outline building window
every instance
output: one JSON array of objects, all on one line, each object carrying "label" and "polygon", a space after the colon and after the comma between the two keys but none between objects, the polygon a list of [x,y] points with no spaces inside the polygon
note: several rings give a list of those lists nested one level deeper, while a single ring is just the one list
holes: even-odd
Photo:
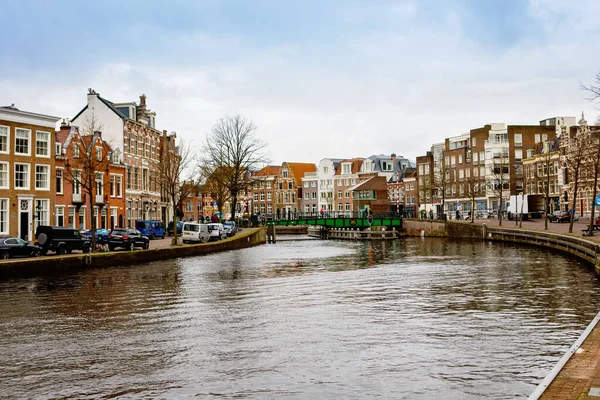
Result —
[{"label": "building window", "polygon": [[288,183],[288,189],[291,190],[292,188],[292,183],[290,180]]},{"label": "building window", "polygon": [[47,132],[42,132],[38,131],[37,133],[36,131],[36,154],[37,156],[48,157],[50,156],[49,149],[49,133]]},{"label": "building window", "polygon": [[16,163],[14,164],[15,168],[15,183],[14,187],[17,189],[29,189],[29,164]]},{"label": "building window", "polygon": [[102,161],[102,148],[100,147],[96,147],[96,155],[97,161]]},{"label": "building window", "polygon": [[79,215],[79,229],[81,230],[85,230],[86,215],[86,211],[87,207],[85,206],[84,206],[80,208]]},{"label": "building window", "polygon": [[345,211],[350,211],[350,205],[349,203],[345,203]]},{"label": "building window", "polygon": [[35,188],[41,190],[49,190],[50,179],[49,166],[47,165],[36,165]]},{"label": "building window", "polygon": [[63,194],[63,169],[61,168],[57,168],[56,171],[56,190],[57,194]]},{"label": "building window", "polygon": [[9,214],[8,209],[9,199],[0,199],[0,234],[3,234],[8,235],[9,231]]},{"label": "building window", "polygon": [[522,134],[518,133],[515,133],[514,136],[514,146],[522,146]]},{"label": "building window", "polygon": [[38,214],[35,220],[35,228],[40,225],[49,225],[49,199],[35,199],[35,212]]},{"label": "building window", "polygon": [[288,171],[284,170],[283,172],[282,170],[282,174],[283,178],[288,178]]},{"label": "building window", "polygon": [[73,194],[81,194],[81,171],[79,170],[73,170],[72,173],[73,182],[72,186]]},{"label": "building window", "polygon": [[75,158],[79,158],[79,145],[78,143],[74,143],[73,148],[73,157]]},{"label": "building window", "polygon": [[9,128],[6,126],[0,126],[0,153],[8,153],[9,139]]},{"label": "building window", "polygon": [[29,145],[31,132],[30,130],[17,128],[15,138],[15,154],[30,155]]},{"label": "building window", "polygon": [[9,189],[8,168],[8,163],[4,162],[0,163],[0,188],[5,189]]},{"label": "building window", "polygon": [[342,164],[342,174],[350,174],[351,172],[351,163],[346,163]]},{"label": "building window", "polygon": [[57,206],[55,210],[55,224],[58,226],[64,226],[64,206]]},{"label": "building window", "polygon": [[522,161],[522,149],[515,149],[515,161],[520,162]]}]

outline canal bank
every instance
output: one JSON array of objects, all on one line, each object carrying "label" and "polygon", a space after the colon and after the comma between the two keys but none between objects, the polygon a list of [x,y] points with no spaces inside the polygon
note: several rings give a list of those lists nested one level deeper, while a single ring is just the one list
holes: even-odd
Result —
[{"label": "canal bank", "polygon": [[162,260],[205,255],[212,253],[247,248],[266,243],[266,236],[264,228],[247,228],[232,237],[220,241],[201,244],[163,247],[147,250],[120,251],[65,255],[61,256],[54,255],[32,258],[4,260],[0,264],[0,279],[18,276],[19,277],[68,272],[88,268],[100,268],[141,264]]}]

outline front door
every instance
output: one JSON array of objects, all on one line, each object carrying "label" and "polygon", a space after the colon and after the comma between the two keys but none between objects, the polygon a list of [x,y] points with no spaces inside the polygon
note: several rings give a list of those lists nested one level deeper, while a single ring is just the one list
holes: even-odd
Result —
[{"label": "front door", "polygon": [[20,217],[19,221],[20,227],[19,231],[20,233],[19,237],[24,240],[29,240],[28,236],[29,230],[29,215],[28,211],[21,211],[20,213]]}]

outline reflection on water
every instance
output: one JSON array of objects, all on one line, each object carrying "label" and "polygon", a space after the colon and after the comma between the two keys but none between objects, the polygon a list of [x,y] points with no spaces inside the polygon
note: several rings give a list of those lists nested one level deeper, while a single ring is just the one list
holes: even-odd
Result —
[{"label": "reflection on water", "polygon": [[319,241],[282,242],[244,250],[125,268],[86,270],[79,274],[0,281],[0,394],[11,398],[62,397],[91,398],[219,397],[260,398],[430,398],[437,395],[448,399],[513,398],[529,394],[594,317],[600,305],[599,284],[591,269],[577,261],[545,250],[492,243],[417,238],[383,243]]}]

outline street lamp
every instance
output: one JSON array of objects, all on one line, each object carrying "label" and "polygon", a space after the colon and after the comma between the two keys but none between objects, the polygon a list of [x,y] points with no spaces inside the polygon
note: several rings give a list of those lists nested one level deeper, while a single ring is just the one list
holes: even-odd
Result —
[{"label": "street lamp", "polygon": [[[516,185],[517,171],[520,165],[518,164],[514,164],[513,167],[514,167],[515,175],[515,210],[515,226],[518,226],[518,197],[519,193],[516,189],[517,187]],[[522,219],[522,214],[521,217]]]}]

